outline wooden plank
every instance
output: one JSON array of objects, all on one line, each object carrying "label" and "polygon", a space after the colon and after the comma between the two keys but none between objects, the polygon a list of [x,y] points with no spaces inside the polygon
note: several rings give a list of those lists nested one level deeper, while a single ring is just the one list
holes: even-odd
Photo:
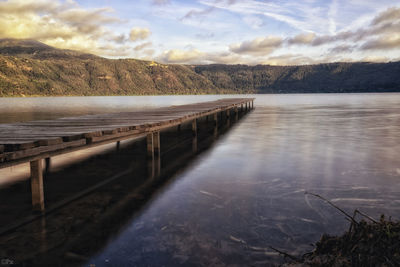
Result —
[{"label": "wooden plank", "polygon": [[5,149],[5,151],[12,151],[23,150],[32,148],[36,146],[36,141],[29,140],[19,140],[21,141],[11,143],[3,142]]},{"label": "wooden plank", "polygon": [[23,150],[11,152],[4,152],[5,160],[9,161],[32,156],[38,155],[41,153],[49,152],[67,148],[71,147],[82,146],[86,144],[86,140],[84,139],[80,139],[82,140],[78,140],[69,142],[65,142],[60,144],[49,146],[34,147],[34,148]]},{"label": "wooden plank", "polygon": [[136,130],[130,130],[132,131],[125,132],[121,132],[116,134],[110,135],[105,135],[97,137],[96,136],[90,137],[89,137],[86,139],[88,143],[93,143],[102,141],[109,140],[117,138],[124,137],[126,136],[139,134],[142,131]]}]

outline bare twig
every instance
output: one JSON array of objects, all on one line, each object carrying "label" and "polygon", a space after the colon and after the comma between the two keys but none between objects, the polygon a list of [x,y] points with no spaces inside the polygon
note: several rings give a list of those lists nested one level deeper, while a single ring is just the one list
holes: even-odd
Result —
[{"label": "bare twig", "polygon": [[368,219],[377,224],[378,224],[378,222],[368,215],[356,209],[355,212],[356,213],[357,213]]},{"label": "bare twig", "polygon": [[291,259],[292,260],[297,262],[300,263],[302,262],[301,259],[298,258],[283,251],[277,249],[271,246],[269,246],[269,248]]},{"label": "bare twig", "polygon": [[305,194],[308,194],[314,196],[323,200],[338,210],[351,220],[354,224],[358,225],[358,223],[353,217],[343,210],[334,204],[332,202],[317,194],[311,193],[306,191]]}]

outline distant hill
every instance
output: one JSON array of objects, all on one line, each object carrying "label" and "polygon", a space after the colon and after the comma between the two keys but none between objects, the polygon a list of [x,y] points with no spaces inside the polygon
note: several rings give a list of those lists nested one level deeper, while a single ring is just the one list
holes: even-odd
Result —
[{"label": "distant hill", "polygon": [[277,66],[259,65],[255,66],[239,65],[201,65],[197,66],[183,65],[167,65],[154,62],[131,59],[107,59],[77,51],[57,49],[39,42],[32,40],[0,39],[0,96],[20,96],[39,95],[43,96],[58,95],[132,95],[155,94],[212,94],[235,93],[307,93],[330,92],[400,92],[400,62],[388,63],[339,63],[299,66]]},{"label": "distant hill", "polygon": [[400,62],[395,62],[391,63],[337,63],[297,66],[277,66],[259,65],[255,66],[237,65],[212,65],[196,66],[195,71],[213,82],[213,85],[219,88],[229,88],[239,92],[276,93],[338,93],[361,92],[400,92]]}]

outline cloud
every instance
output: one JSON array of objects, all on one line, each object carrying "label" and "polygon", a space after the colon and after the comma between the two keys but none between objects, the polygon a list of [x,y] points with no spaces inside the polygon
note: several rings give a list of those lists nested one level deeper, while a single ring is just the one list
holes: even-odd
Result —
[{"label": "cloud", "polygon": [[254,29],[258,29],[266,25],[265,24],[263,20],[263,19],[257,16],[245,16],[243,19],[244,22],[252,28]]},{"label": "cloud", "polygon": [[200,51],[196,49],[188,50],[183,50],[175,49],[173,50],[168,50],[163,52],[161,56],[159,56],[158,60],[164,63],[186,63],[184,64],[198,63],[205,55],[205,53],[201,52]]},{"label": "cloud", "polygon": [[134,28],[132,29],[131,29],[129,38],[130,38],[131,41],[135,41],[147,39],[151,34],[151,31],[149,29],[145,28]]},{"label": "cloud", "polygon": [[165,5],[170,4],[171,1],[169,0],[152,0],[153,5]]},{"label": "cloud", "polygon": [[400,35],[396,35],[394,36],[387,36],[367,41],[361,47],[362,50],[379,50],[396,49],[400,49]]},{"label": "cloud", "polygon": [[127,40],[126,36],[123,34],[119,34],[121,35],[114,35],[110,36],[109,40],[115,42],[119,44],[122,44],[126,42]]},{"label": "cloud", "polygon": [[203,39],[211,39],[215,37],[215,34],[212,32],[208,32],[206,33],[199,33],[195,35],[196,38]]},{"label": "cloud", "polygon": [[255,39],[250,41],[245,41],[239,44],[236,44],[230,45],[230,51],[231,51],[238,54],[261,55],[266,55],[271,53],[282,45],[283,41],[281,37],[272,36],[268,36],[263,38],[261,37]]},{"label": "cloud", "polygon": [[343,44],[344,45],[339,45],[329,49],[329,52],[332,53],[344,53],[353,52],[356,48],[357,47],[353,45],[349,45]]},{"label": "cloud", "polygon": [[326,19],[328,9],[325,5],[325,1],[265,1],[251,0],[235,1],[233,4],[226,1],[202,0],[199,3],[220,9],[224,9],[242,16],[250,16],[255,15],[284,23],[293,28],[303,31],[323,32],[324,34],[329,28],[329,23]]},{"label": "cloud", "polygon": [[215,63],[222,64],[237,64],[244,63],[244,59],[239,55],[228,52],[223,52],[219,53],[214,53],[208,54],[206,58],[207,62],[207,64],[217,64]]},{"label": "cloud", "polygon": [[240,55],[235,54],[228,51],[226,52],[210,52],[208,53],[200,51],[196,49],[182,50],[177,49],[173,50],[168,50],[163,52],[157,59],[159,61],[166,64],[170,63],[175,64],[175,63],[184,64],[241,64],[250,62],[253,63],[253,60],[247,61]]},{"label": "cloud", "polygon": [[316,36],[315,33],[301,33],[287,40],[288,44],[292,45],[297,44],[303,44],[301,45],[307,44],[311,44],[313,40],[314,40]]},{"label": "cloud", "polygon": [[210,7],[205,9],[199,10],[194,10],[196,9],[191,10],[184,15],[181,19],[182,20],[188,19],[192,19],[198,17],[202,17],[207,15],[212,12],[215,8],[216,7]]},{"label": "cloud", "polygon": [[294,65],[315,64],[320,62],[312,58],[299,54],[284,54],[286,55],[281,55],[269,57],[261,63],[264,63],[262,64],[275,65]]},{"label": "cloud", "polygon": [[400,19],[400,8],[392,7],[390,8],[389,8],[385,11],[380,13],[379,15],[375,17],[371,23],[371,25],[378,25],[384,22],[389,22],[393,21],[398,20]]},{"label": "cloud", "polygon": [[135,51],[139,51],[144,49],[145,48],[151,47],[152,46],[152,42],[145,42],[145,43],[135,46],[134,49]]}]

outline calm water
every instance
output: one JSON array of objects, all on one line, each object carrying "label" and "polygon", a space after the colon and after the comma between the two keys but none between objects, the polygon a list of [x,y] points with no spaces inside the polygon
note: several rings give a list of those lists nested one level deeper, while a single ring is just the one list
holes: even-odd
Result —
[{"label": "calm water", "polygon": [[[322,195],[350,213],[356,208],[377,218],[382,212],[399,220],[400,195],[400,94],[320,94],[316,95],[257,95],[254,110],[236,124],[204,153],[195,158],[185,170],[176,174],[173,181],[154,197],[94,254],[90,256],[85,265],[112,266],[239,265],[262,265],[274,261],[279,256],[267,247],[271,246],[296,254],[303,253],[312,249],[311,243],[315,243],[323,233],[338,234],[347,229],[348,223],[341,214],[322,201],[304,193],[308,191]],[[5,122],[44,119],[72,115],[114,111],[206,101],[227,96],[156,96],[152,97],[103,97],[0,99],[0,121]]]}]

